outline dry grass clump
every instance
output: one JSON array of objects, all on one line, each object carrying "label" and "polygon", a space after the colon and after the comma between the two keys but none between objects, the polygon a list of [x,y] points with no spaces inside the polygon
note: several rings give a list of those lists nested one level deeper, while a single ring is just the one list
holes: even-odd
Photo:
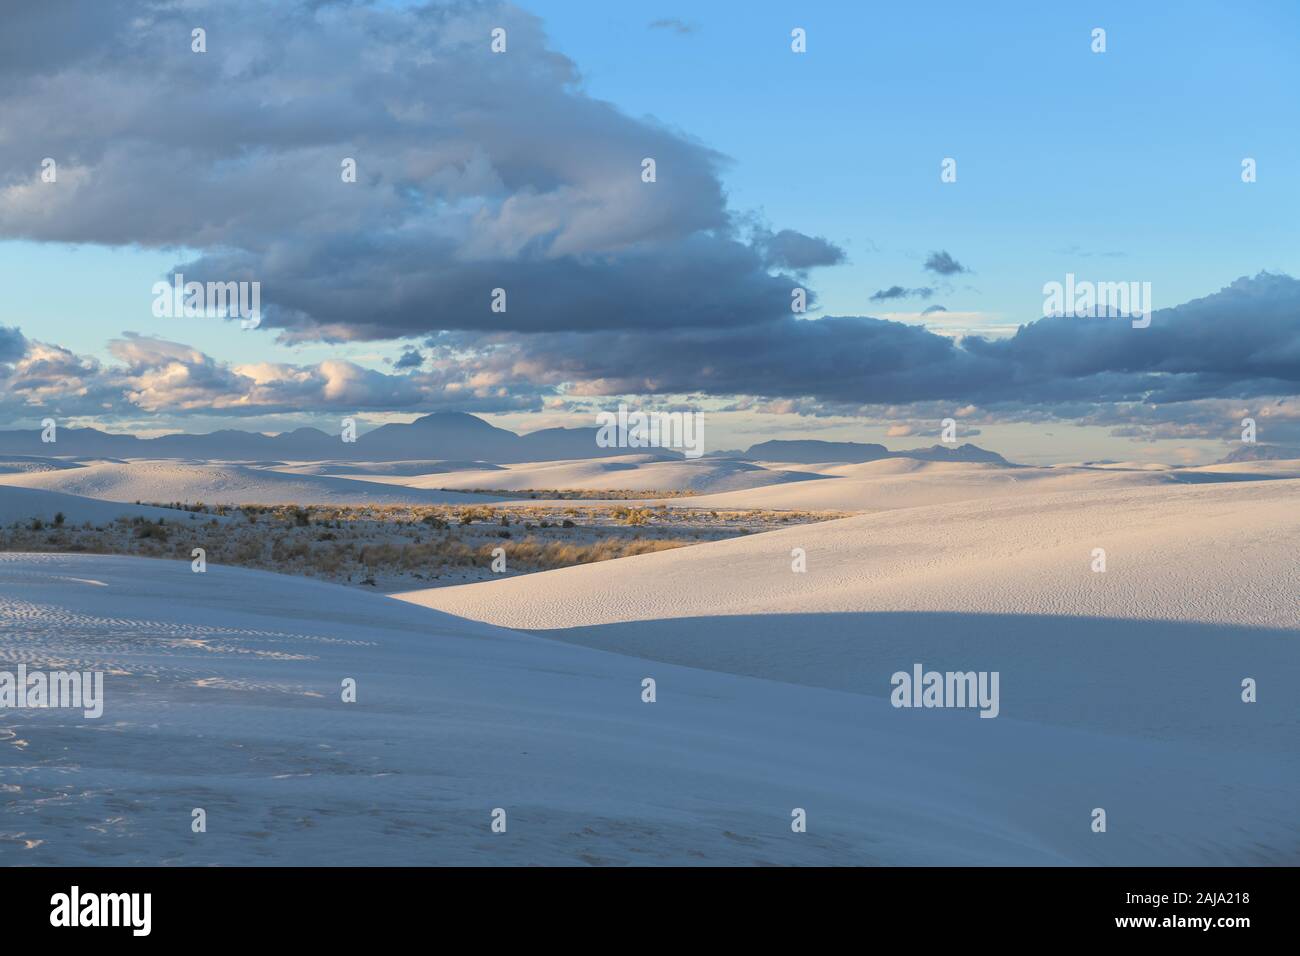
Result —
[{"label": "dry grass clump", "polygon": [[[545,510],[513,515],[485,506],[445,506],[423,507],[383,506],[354,508],[253,505],[208,511],[184,508],[175,519],[121,518],[106,526],[66,527],[60,519],[52,524],[37,520],[0,529],[0,550],[120,554],[191,561],[195,548],[202,548],[207,562],[375,584],[376,575],[411,579],[411,583],[438,578],[449,569],[491,569],[494,549],[504,548],[508,572],[545,570],[680,547],[696,542],[682,537],[630,538],[606,533]],[[624,509],[626,524],[640,524],[646,509]],[[189,515],[223,513],[234,520],[196,520]],[[592,540],[547,539],[538,535],[571,537],[579,533]],[[519,540],[511,529],[521,524],[526,536]]]},{"label": "dry grass clump", "polygon": [[472,493],[515,499],[546,500],[634,500],[687,497],[697,495],[696,491],[688,489],[669,490],[581,489],[532,489],[521,491],[476,488],[468,490]]},{"label": "dry grass clump", "polygon": [[[725,511],[628,505],[575,507],[551,505],[381,505],[367,506],[273,505],[213,506],[173,503],[176,518],[123,517],[105,526],[69,526],[60,514],[51,522],[34,519],[0,528],[0,551],[122,554],[190,561],[196,548],[203,549],[207,562],[314,576],[343,583],[371,584],[396,589],[421,586],[420,582],[455,583],[492,578],[493,550],[504,548],[507,574],[559,568],[666,550],[758,531],[796,521],[818,521],[839,514]],[[630,537],[623,529],[638,529]]]},{"label": "dry grass clump", "polygon": [[615,518],[630,526],[638,526],[648,524],[653,515],[649,508],[638,508],[616,507],[611,512]]},{"label": "dry grass clump", "polygon": [[[364,546],[354,550],[345,545],[343,553],[355,557],[356,562],[368,569],[426,570],[447,567],[490,566],[495,548],[504,548],[508,569],[546,570],[683,547],[694,542],[677,539],[641,539],[605,538],[590,544],[575,544],[542,540],[531,536],[511,543],[466,541],[456,537],[446,537],[416,544],[381,544]],[[317,548],[312,551],[313,561],[329,553],[326,549]]]}]

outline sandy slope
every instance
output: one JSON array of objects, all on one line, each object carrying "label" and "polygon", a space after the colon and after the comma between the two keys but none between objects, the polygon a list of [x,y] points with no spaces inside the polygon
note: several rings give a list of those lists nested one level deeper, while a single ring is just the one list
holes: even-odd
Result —
[{"label": "sandy slope", "polygon": [[494,465],[488,463],[450,460],[425,459],[420,460],[370,462],[331,461],[317,462],[282,462],[266,463],[267,467],[286,474],[317,475],[369,478],[394,476],[401,477],[414,477],[463,471],[487,471],[504,470],[504,466]]},{"label": "sandy slope", "polygon": [[1011,467],[986,463],[942,462],[890,459],[864,463],[820,463],[744,462],[721,459],[665,460],[650,453],[606,459],[515,464],[478,470],[463,462],[445,463],[420,474],[418,462],[333,469],[330,465],[288,466],[276,470],[362,476],[370,481],[423,489],[570,490],[691,491],[694,495],[673,499],[656,499],[654,503],[733,510],[746,509],[846,511],[872,512],[986,498],[1028,494],[1300,477],[1300,461],[1247,463],[1189,468],[1118,463],[1040,467]]},{"label": "sandy slope", "polygon": [[[0,728],[0,853],[20,863],[998,863],[1167,863],[1295,860],[1294,761],[1261,762],[1255,753],[1034,724],[1012,717],[981,721],[972,712],[902,712],[872,697],[644,661],[507,632],[404,603],[305,580],[217,566],[198,576],[184,563],[97,556],[0,555],[0,652],[4,665],[108,669],[105,716],[96,722],[70,710],[8,711]],[[1089,810],[1101,804],[1112,814],[1109,834],[1089,833]],[[639,682],[648,675],[658,680],[658,702],[641,703]],[[357,680],[358,702],[341,703],[338,689],[345,676]],[[808,833],[790,832],[793,807],[808,810]],[[489,832],[494,807],[508,811],[508,833]],[[207,810],[207,833],[189,830],[193,807]],[[1249,718],[1264,723],[1277,712],[1261,703]]]},{"label": "sandy slope", "polygon": [[[806,525],[605,564],[586,565],[478,585],[413,592],[401,597],[510,627],[554,628],[705,615],[897,611],[1056,614],[1300,628],[1300,563],[1295,552],[1300,531],[1300,479],[1282,481],[1118,489],[1075,494],[1028,495],[908,509]],[[1091,551],[1099,546],[1107,550],[1107,573],[1091,572]],[[791,549],[806,550],[808,572],[791,571]]]},{"label": "sandy slope", "polygon": [[82,467],[76,463],[56,458],[16,455],[0,455],[0,474],[22,474],[72,469]]},{"label": "sandy slope", "polygon": [[[1071,492],[1300,477],[1300,462],[1246,463],[1251,467],[1219,466],[1165,470],[1142,468],[1129,469],[1068,466],[1046,467],[1009,467],[978,463],[923,462],[901,459],[888,459],[869,463],[804,466],[822,477],[794,484],[774,484],[745,491],[701,495],[666,503],[686,506],[730,509],[757,508],[780,510],[827,510],[872,512],[997,497],[1009,497],[1056,492]],[[793,469],[800,466],[765,463],[770,468]]]},{"label": "sandy slope", "polygon": [[[1256,754],[1256,769],[1295,804],[1300,796],[1300,560],[1300,480],[1123,488],[1097,492],[1023,496],[929,507],[849,518],[600,565],[577,567],[521,578],[401,595],[407,600],[505,626],[536,629],[566,641],[674,663],[887,698],[892,674],[917,662],[941,670],[998,670],[1002,677],[1002,718],[1032,723],[1044,733],[1067,728],[1107,735],[1117,750],[1138,739],[1205,748],[1208,766],[1219,767],[1234,753]],[[1249,858],[1234,816],[1204,831],[1202,849],[1235,847],[1237,859]],[[1289,813],[1288,836],[1274,847],[1293,863],[1300,862],[1300,817]],[[1260,703],[1244,705],[1238,696],[1244,676],[1260,681]],[[911,727],[926,712],[890,710],[894,727]],[[806,549],[808,571],[791,572],[793,548]],[[1107,550],[1107,572],[1091,571],[1092,549]],[[1241,782],[1215,772],[1213,787],[1234,792]],[[1166,794],[1173,813],[1200,797]],[[1005,757],[991,744],[971,743],[995,763]],[[1239,793],[1243,809],[1256,799]]]},{"label": "sandy slope", "polygon": [[1182,470],[1184,474],[1194,474],[1213,475],[1255,480],[1300,477],[1300,460],[1262,460],[1258,461],[1237,462],[1202,466],[1198,468]]},{"label": "sandy slope", "polygon": [[214,520],[213,516],[201,516],[170,509],[104,501],[41,489],[0,485],[0,524],[20,523],[25,525],[36,519],[52,524],[56,515],[62,513],[67,525],[87,523],[94,525],[105,525],[122,516],[129,517],[141,516],[153,520],[161,518],[168,522]]},{"label": "sandy slope", "polygon": [[726,459],[665,460],[649,453],[599,459],[513,464],[479,471],[469,470],[444,471],[418,476],[376,476],[372,479],[418,488],[483,489],[519,491],[535,489],[653,491],[732,491],[807,479],[808,475],[790,471],[770,469],[759,465]]},{"label": "sandy slope", "polygon": [[233,464],[205,464],[158,460],[141,460],[123,464],[97,464],[71,470],[24,474],[0,475],[0,484],[44,489],[112,501],[174,502],[217,504],[433,504],[493,500],[482,496],[396,487],[370,481],[311,475],[289,475],[267,469]]},{"label": "sandy slope", "polygon": [[694,491],[693,495],[663,501],[670,505],[724,509],[818,510],[870,512],[995,497],[1015,497],[1033,493],[1066,492],[1300,477],[1300,462],[1256,462],[1188,469],[1061,466],[1045,468],[1016,468],[985,464],[933,462],[894,459],[858,464],[830,463],[807,465],[713,459],[665,460],[649,453],[605,459],[485,467],[466,462],[406,462],[346,465],[334,463],[268,463],[261,465],[154,460],[121,463],[97,461],[50,471],[26,470],[0,474],[0,484],[43,489],[114,501],[201,502],[212,504],[431,504],[495,500],[462,489],[483,488],[514,492],[536,489]]}]

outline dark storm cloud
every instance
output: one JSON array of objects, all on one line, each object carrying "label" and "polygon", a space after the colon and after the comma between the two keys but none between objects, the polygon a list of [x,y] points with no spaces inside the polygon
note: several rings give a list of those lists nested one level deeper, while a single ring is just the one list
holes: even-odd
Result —
[{"label": "dark storm cloud", "polygon": [[1300,385],[1300,282],[1287,276],[1263,274],[1250,279],[1241,278],[1216,294],[1154,313],[1150,328],[1136,329],[1123,319],[1046,318],[1020,328],[1013,337],[1002,340],[967,339],[963,346],[974,355],[1009,363],[1024,374],[1031,370],[1037,396],[1044,398],[1086,382],[1097,401],[1128,400],[1150,393],[1165,401],[1212,397],[1294,393]]},{"label": "dark storm cloud", "polygon": [[27,351],[27,342],[20,329],[0,326],[0,363],[6,363],[15,361],[23,357]]},{"label": "dark storm cloud", "polygon": [[943,276],[948,276],[970,271],[955,259],[946,251],[937,251],[931,253],[924,263],[923,268]]},{"label": "dark storm cloud", "polygon": [[886,301],[911,297],[928,298],[933,295],[935,290],[929,287],[907,288],[897,285],[885,289],[877,291],[870,297],[870,301]]},{"label": "dark storm cloud", "polygon": [[419,351],[415,349],[407,349],[398,359],[393,362],[393,367],[397,369],[418,368],[422,366],[425,360],[423,354]]},{"label": "dark storm cloud", "polygon": [[912,401],[931,396],[937,388],[973,387],[994,372],[982,368],[990,363],[955,348],[951,341],[912,325],[869,318],[826,317],[812,322],[790,318],[747,329],[682,330],[670,336],[630,335],[610,332],[550,335],[528,341],[529,359],[544,365],[561,380],[597,383],[605,393],[701,393],[718,396],[753,394],[776,397],[813,396],[824,399],[865,402]]},{"label": "dark storm cloud", "polygon": [[[789,314],[794,278],[768,274],[750,245],[713,235],[692,235],[675,242],[652,242],[625,248],[617,256],[521,257],[508,264],[459,260],[444,238],[427,234],[327,242],[307,238],[282,252],[270,277],[256,256],[241,252],[217,252],[178,267],[187,279],[261,279],[268,323],[282,328],[290,339],[354,340],[400,338],[446,329],[488,332],[511,330],[532,334],[548,330],[642,329],[753,324]],[[504,289],[506,312],[491,312],[494,288]]]},{"label": "dark storm cloud", "polygon": [[808,236],[791,229],[784,229],[776,233],[761,231],[755,236],[754,244],[769,266],[801,271],[816,267],[837,265],[844,261],[844,251],[833,243],[823,238]]},{"label": "dark storm cloud", "polygon": [[[383,339],[447,329],[592,329],[734,324],[771,320],[788,313],[794,278],[771,273],[839,263],[844,255],[834,244],[787,228],[744,241],[727,206],[719,175],[723,157],[695,141],[581,93],[575,65],[549,49],[538,19],[508,4],[471,2],[402,9],[360,3],[312,4],[235,0],[186,4],[118,1],[61,5],[59,19],[26,6],[5,20],[6,44],[20,36],[26,70],[0,90],[0,237],[198,249],[198,259],[177,265],[190,281],[260,280],[265,328],[289,329],[295,339]],[[57,183],[40,182],[38,163],[46,155],[59,163]],[[207,53],[191,52],[190,30],[197,23],[207,30]],[[492,54],[489,34],[497,25],[507,29],[507,53]],[[506,313],[486,308],[493,288],[507,290]],[[356,183],[342,182],[341,162],[356,159]],[[656,162],[655,182],[642,181],[643,159]]]},{"label": "dark storm cloud", "polygon": [[[427,365],[380,373],[342,361],[233,367],[180,344],[129,336],[115,343],[109,365],[11,330],[0,332],[0,406],[91,415],[160,410],[238,415],[302,408],[534,408],[561,388],[579,396],[639,392],[769,397],[848,406],[925,402],[985,403],[1022,416],[1037,407],[1083,418],[1103,405],[1251,400],[1300,392],[1300,282],[1262,274],[1200,300],[1154,313],[1150,329],[1106,319],[1039,319],[1005,339],[952,339],[915,326],[867,317],[795,318],[789,295],[804,271],[845,261],[836,243],[785,228],[767,229],[728,208],[720,174],[726,159],[699,142],[586,95],[574,63],[550,50],[538,19],[507,4],[475,2],[408,8],[365,3],[58,1],[7,5],[0,35],[0,238],[186,249],[177,265],[191,281],[261,281],[264,324],[292,341],[427,339]],[[970,271],[944,249],[929,254],[923,269],[945,278]],[[38,164],[45,155],[58,161],[58,182],[41,183]],[[489,33],[498,25],[508,30],[508,53],[492,54]],[[190,52],[190,29],[207,28],[208,53]],[[926,291],[897,287],[876,293],[880,302]],[[341,181],[343,159],[357,162],[357,183]],[[506,312],[489,308],[496,288],[506,290]],[[642,181],[645,158],[655,160],[656,182]]]},{"label": "dark storm cloud", "polygon": [[[1169,403],[1211,399],[1244,399],[1300,393],[1300,282],[1285,276],[1264,274],[1239,280],[1215,295],[1154,313],[1150,328],[1135,329],[1127,319],[1049,318],[1025,325],[1007,339],[968,337],[958,342],[918,326],[863,317],[828,317],[809,322],[790,318],[746,328],[681,329],[654,335],[605,332],[495,339],[495,361],[503,367],[523,358],[558,381],[585,383],[590,390],[606,394],[699,392],[720,396],[742,394],[863,404],[948,400],[1021,408],[1045,403],[1080,415],[1100,403]],[[436,347],[461,349],[472,345],[472,339],[456,333],[428,343]]]},{"label": "dark storm cloud", "polygon": [[138,5],[130,0],[100,0],[91,4],[81,0],[43,0],[34,3],[8,2],[3,5],[3,28],[0,32],[0,77],[31,77],[58,72],[71,63],[111,57],[112,46],[103,42],[118,33]]},{"label": "dark storm cloud", "polygon": [[64,414],[100,415],[133,413],[253,415],[308,409],[429,409],[447,407],[486,411],[535,409],[562,390],[569,398],[631,394],[746,396],[794,401],[806,413],[939,402],[979,405],[1002,420],[1074,419],[1080,423],[1135,428],[1154,437],[1221,437],[1245,413],[1267,420],[1274,440],[1291,436],[1300,418],[1299,403],[1277,397],[1300,395],[1300,281],[1264,274],[1239,280],[1215,295],[1153,314],[1150,328],[1135,329],[1127,319],[1043,319],[1023,326],[1010,339],[950,338],[910,324],[863,317],[784,318],[747,327],[671,327],[656,331],[601,330],[519,333],[444,332],[428,338],[425,366],[385,374],[336,359],[309,366],[264,363],[234,367],[181,344],[131,334],[112,343],[113,366],[8,332],[0,336],[11,355],[20,344],[26,354],[0,366],[0,409],[15,418],[35,407]]}]

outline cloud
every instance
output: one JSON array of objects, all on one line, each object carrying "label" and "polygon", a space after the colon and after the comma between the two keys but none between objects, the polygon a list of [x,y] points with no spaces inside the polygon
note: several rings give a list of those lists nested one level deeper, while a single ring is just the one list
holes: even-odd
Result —
[{"label": "cloud", "polygon": [[[194,259],[176,264],[190,281],[260,281],[264,328],[290,341],[383,340],[453,329],[484,332],[724,326],[776,320],[788,313],[795,272],[844,260],[834,243],[786,228],[746,238],[722,188],[724,157],[693,139],[584,94],[575,64],[550,48],[538,18],[509,4],[485,2],[409,7],[376,4],[193,0],[182,5],[114,0],[111,17],[93,13],[94,4],[60,4],[79,15],[56,20],[31,3],[6,12],[5,44],[20,36],[24,68],[0,88],[0,238],[195,249]],[[32,146],[59,162],[57,183],[41,182]],[[208,53],[190,52],[190,28],[201,21],[208,31]],[[496,25],[508,30],[508,54],[492,55],[488,37]],[[505,313],[488,308],[497,287],[508,293]],[[657,163],[654,183],[641,178],[646,157]],[[356,162],[356,182],[344,182],[341,163]]]},{"label": "cloud", "polygon": [[311,365],[222,363],[184,344],[130,334],[110,343],[111,366],[8,331],[0,340],[25,344],[24,356],[0,365],[0,409],[12,418],[56,412],[63,415],[214,414],[238,416],[322,410],[531,410],[561,395],[571,399],[623,395],[691,395],[703,400],[752,396],[769,407],[785,406],[804,414],[878,414],[887,407],[893,420],[926,418],[954,406],[983,409],[993,420],[1044,421],[1060,419],[1172,437],[1226,437],[1247,413],[1258,419],[1267,440],[1290,441],[1300,428],[1300,346],[1300,281],[1284,276],[1263,274],[1238,280],[1214,295],[1153,313],[1151,327],[1135,330],[1127,320],[1046,318],[1021,326],[1009,338],[950,337],[910,323],[858,316],[806,319],[792,315],[751,326],[543,332],[531,335],[446,331],[425,339],[426,366],[383,373],[338,359]]},{"label": "cloud", "polygon": [[[1241,279],[1212,296],[1154,313],[1150,328],[1134,329],[1127,320],[1046,318],[1020,326],[1013,335],[995,340],[980,336],[948,337],[916,325],[858,316],[826,317],[809,322],[791,317],[750,327],[683,329],[636,335],[623,332],[565,333],[492,338],[493,361],[530,369],[539,383],[570,383],[569,388],[584,394],[665,394],[697,392],[714,396],[755,395],[770,399],[799,398],[852,406],[933,401],[975,403],[1007,409],[1052,408],[1071,418],[1089,414],[1099,403],[1165,404],[1228,397],[1241,399],[1300,393],[1300,282],[1285,276],[1263,275]],[[428,342],[451,353],[474,346],[475,340],[455,332]]]},{"label": "cloud", "polygon": [[784,229],[774,234],[766,231],[758,231],[752,243],[769,267],[784,268],[801,271],[820,266],[830,266],[840,264],[845,258],[843,250],[835,244],[823,238],[811,237],[790,229]]},{"label": "cloud", "polygon": [[[846,261],[837,243],[790,228],[762,226],[729,207],[721,178],[729,159],[690,137],[586,95],[576,65],[550,48],[538,18],[507,3],[481,2],[424,5],[193,0],[57,2],[6,9],[0,51],[0,238],[186,250],[177,266],[191,281],[260,281],[264,328],[288,341],[421,341],[424,365],[408,350],[384,373],[349,362],[228,364],[181,344],[130,334],[111,344],[108,363],[0,328],[0,408],[8,414],[260,414],[322,409],[531,410],[560,395],[687,394],[754,401],[813,415],[827,409],[973,404],[1007,418],[1055,417],[1151,430],[1164,420],[1204,431],[1232,404],[1247,408],[1300,392],[1300,282],[1263,273],[1199,300],[1156,312],[1148,330],[1115,320],[1037,319],[998,340],[868,316],[793,317],[790,293],[805,271]],[[944,278],[970,271],[944,250],[930,252],[923,269]],[[200,21],[208,30],[208,54],[191,53],[188,31]],[[496,25],[508,29],[509,54],[492,55],[487,39]],[[934,291],[897,286],[875,292],[878,303]],[[35,157],[58,161],[58,182],[42,183]],[[340,176],[343,160],[356,160],[357,182]],[[494,289],[505,290],[506,312],[491,310]],[[655,159],[655,182],[641,178],[645,158]],[[965,321],[951,313],[932,325]]]},{"label": "cloud", "polygon": [[691,35],[698,29],[695,25],[676,18],[662,18],[648,23],[648,29],[669,31],[681,36]]},{"label": "cloud", "polygon": [[538,390],[530,384],[508,382],[485,361],[472,358],[426,371],[385,374],[344,360],[328,360],[312,365],[266,362],[237,364],[221,362],[187,345],[130,333],[108,345],[116,364],[106,365],[56,346],[27,339],[25,355],[10,367],[0,365],[0,411],[8,420],[36,419],[49,415],[73,417],[136,417],[140,415],[249,417],[287,413],[386,411],[452,409],[485,412],[536,410],[541,407]]},{"label": "cloud", "polygon": [[969,270],[955,259],[946,251],[931,252],[924,264],[923,268],[943,276],[948,276],[968,272]]},{"label": "cloud", "polygon": [[0,326],[0,363],[10,363],[22,358],[27,353],[27,342],[20,329]]},{"label": "cloud", "polygon": [[393,362],[393,366],[398,369],[417,368],[423,365],[425,359],[422,353],[415,349],[407,349],[398,359]]},{"label": "cloud", "polygon": [[923,311],[922,315],[928,315],[938,313],[946,312],[948,311],[946,307],[941,305],[936,304],[928,307]]},{"label": "cloud", "polygon": [[932,296],[935,290],[929,287],[913,288],[905,288],[901,286],[895,285],[886,289],[877,291],[870,297],[870,301],[885,301],[905,298],[909,297],[928,298]]}]

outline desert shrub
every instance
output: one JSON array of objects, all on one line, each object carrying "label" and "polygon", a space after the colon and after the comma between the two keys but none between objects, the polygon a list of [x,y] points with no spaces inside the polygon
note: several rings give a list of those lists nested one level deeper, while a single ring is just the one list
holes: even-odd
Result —
[{"label": "desert shrub", "polygon": [[459,520],[462,525],[467,525],[476,520],[487,521],[492,521],[496,516],[495,510],[489,508],[474,506],[462,509],[459,513]]},{"label": "desert shrub", "polygon": [[143,523],[137,526],[135,532],[135,538],[143,540],[154,540],[165,543],[168,539],[168,530],[161,522],[156,525],[147,523]]},{"label": "desert shrub", "polygon": [[613,510],[613,515],[627,525],[632,526],[638,526],[647,524],[650,520],[652,516],[652,512],[646,508],[632,508],[620,507]]},{"label": "desert shrub", "polygon": [[309,566],[327,575],[337,574],[343,565],[343,553],[336,548],[314,548],[307,557]]},{"label": "desert shrub", "polygon": [[263,544],[261,540],[256,538],[248,538],[241,541],[234,549],[233,556],[236,563],[250,563],[261,560],[263,556]]},{"label": "desert shrub", "polygon": [[310,551],[310,545],[305,541],[292,541],[282,538],[275,541],[272,547],[271,557],[273,562],[280,563],[306,557]]}]

